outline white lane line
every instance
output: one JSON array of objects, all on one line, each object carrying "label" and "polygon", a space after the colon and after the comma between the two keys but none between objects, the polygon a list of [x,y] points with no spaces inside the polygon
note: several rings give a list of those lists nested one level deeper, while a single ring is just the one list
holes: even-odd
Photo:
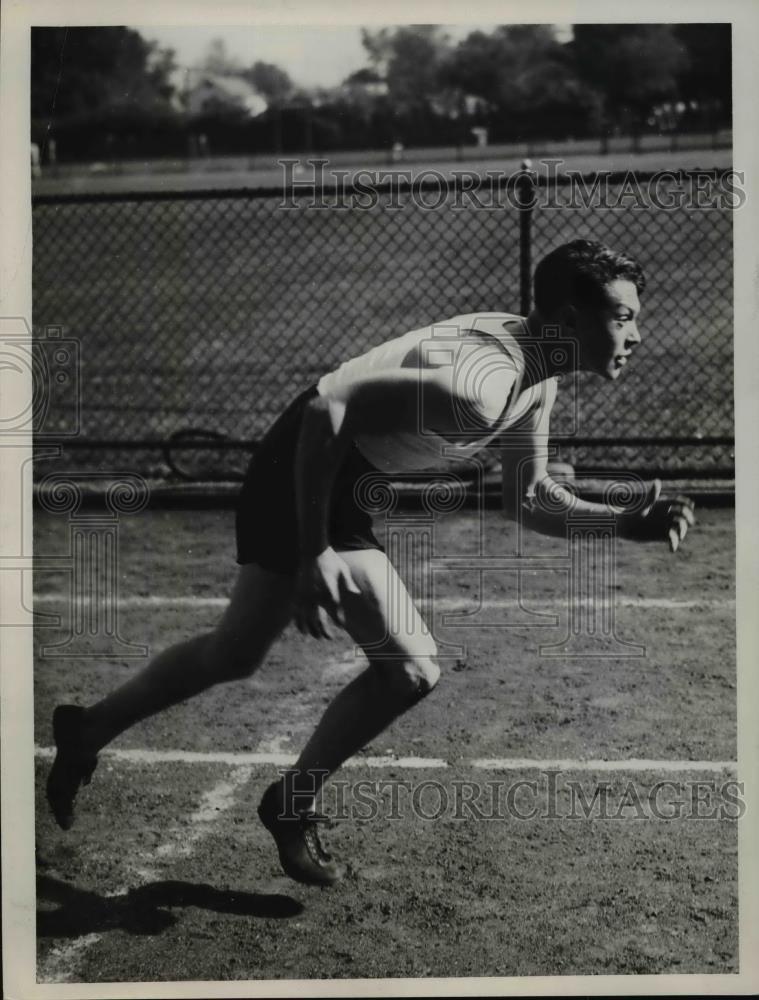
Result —
[{"label": "white lane line", "polygon": [[273,735],[261,739],[258,744],[258,753],[266,753],[277,756],[287,755],[287,751],[282,745],[291,742],[290,737],[282,735]]},{"label": "white lane line", "polygon": [[75,971],[73,967],[80,954],[103,938],[100,933],[90,933],[77,938],[63,945],[52,948],[42,963],[38,964],[36,974],[36,981],[41,984],[61,983],[71,981]]},{"label": "white lane line", "polygon": [[473,601],[474,608],[470,609],[459,599],[440,599],[432,602],[434,608],[445,612],[458,611],[464,613],[503,609],[515,609],[556,611],[570,604],[574,607],[592,607],[607,604],[620,608],[635,608],[651,610],[681,610],[735,607],[735,599],[729,598],[676,599],[664,598],[628,598],[606,595],[606,599],[593,600],[586,598],[577,599],[564,594],[550,599],[535,599],[525,598],[521,600],[514,599]]},{"label": "white lane line", "polygon": [[[153,850],[142,851],[126,864],[125,874],[129,882],[105,894],[109,898],[123,897],[140,885],[148,884],[165,876],[165,866],[189,856],[198,843],[209,834],[214,823],[235,804],[237,791],[251,778],[252,770],[250,766],[235,760],[234,765],[227,776],[202,795],[198,808],[181,824],[176,824],[168,830],[162,843]],[[38,982],[54,983],[71,981],[76,973],[77,964],[84,952],[103,938],[101,933],[90,933],[53,949],[37,969]],[[36,748],[37,756],[53,757],[52,748]],[[125,752],[106,752],[104,756],[124,758]]]},{"label": "white lane line", "polygon": [[[728,761],[632,759],[610,760],[502,758],[478,758],[461,762],[463,767],[492,770],[534,770],[599,771],[664,771],[671,772],[736,770],[736,762]],[[266,752],[239,752],[127,749],[101,751],[102,758],[134,764],[219,764],[243,768],[259,765],[273,765],[283,767],[293,767],[297,755]],[[452,766],[445,759],[416,756],[396,756],[389,754],[382,756],[357,756],[346,761],[344,767],[391,767],[403,769],[446,769]],[[55,750],[49,747],[35,747],[35,755],[41,758],[52,759]]]},{"label": "white lane line", "polygon": [[622,772],[630,771],[699,772],[720,772],[726,770],[736,770],[737,764],[731,761],[665,760],[646,759],[594,760],[559,759],[538,761],[526,758],[482,758],[469,761],[471,767],[481,769],[514,771],[536,769],[544,770]]},{"label": "white lane line", "polygon": [[[103,760],[121,761],[126,763],[151,765],[175,763],[188,764],[218,764],[235,767],[250,767],[258,765],[271,765],[283,767],[292,767],[298,758],[296,754],[266,751],[244,752],[220,751],[149,750],[148,749],[108,749],[101,751],[100,756]],[[347,761],[343,766],[352,767],[369,766],[373,767],[430,768],[447,768],[449,763],[439,758],[425,758],[417,756],[398,757],[391,755],[377,756],[357,756]],[[34,755],[43,759],[54,759],[55,748],[36,746]]]},{"label": "white lane line", "polygon": [[235,793],[251,778],[252,770],[250,766],[241,765],[233,768],[227,779],[220,782],[202,796],[198,809],[192,814],[184,825],[175,827],[171,832],[171,837],[155,849],[155,858],[163,861],[189,856],[197,842],[208,834],[208,825],[219,818],[220,814],[232,808],[235,802]]},{"label": "white lane line", "polygon": [[[548,599],[488,599],[480,601],[472,597],[470,604],[463,598],[439,598],[432,601],[432,607],[436,611],[472,614],[481,611],[518,608],[523,607],[527,610],[542,610],[555,611],[567,602],[567,594]],[[733,608],[736,602],[734,598],[706,598],[686,599],[625,597],[612,595],[606,595],[614,607],[669,610],[711,608]],[[198,609],[207,608],[225,608],[229,602],[227,598],[217,597],[155,595],[134,595],[118,598],[118,608],[160,608],[169,607]],[[38,594],[33,597],[36,604],[53,604],[68,601],[71,595],[59,594]],[[576,606],[589,606],[596,603],[585,598],[572,603]],[[91,601],[77,598],[77,603],[87,606]]]}]

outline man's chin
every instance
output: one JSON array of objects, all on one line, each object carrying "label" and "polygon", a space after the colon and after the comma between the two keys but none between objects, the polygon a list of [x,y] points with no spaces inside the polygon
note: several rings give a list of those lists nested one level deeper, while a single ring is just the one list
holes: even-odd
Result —
[{"label": "man's chin", "polygon": [[612,381],[616,380],[621,376],[622,368],[616,366],[613,362],[607,367],[593,367],[589,366],[582,369],[581,370],[587,371],[599,376],[604,379]]},{"label": "man's chin", "polygon": [[591,370],[594,375],[600,375],[600,377],[608,382],[616,382],[619,377],[622,373],[622,368],[596,368]]}]

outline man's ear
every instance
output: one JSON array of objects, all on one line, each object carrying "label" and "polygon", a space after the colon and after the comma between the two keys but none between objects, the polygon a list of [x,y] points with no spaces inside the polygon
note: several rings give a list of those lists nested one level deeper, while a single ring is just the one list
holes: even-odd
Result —
[{"label": "man's ear", "polygon": [[568,330],[573,331],[577,328],[578,314],[577,308],[571,303],[567,302],[561,308],[559,313],[560,323]]}]

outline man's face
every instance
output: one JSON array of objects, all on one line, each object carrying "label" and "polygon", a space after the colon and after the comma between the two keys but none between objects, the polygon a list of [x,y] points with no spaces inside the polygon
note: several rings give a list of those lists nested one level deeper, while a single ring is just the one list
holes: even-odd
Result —
[{"label": "man's face", "polygon": [[578,312],[576,333],[581,345],[581,368],[594,372],[610,380],[617,379],[628,362],[633,350],[642,341],[636,324],[640,306],[636,287],[630,280],[617,279],[604,286],[604,301],[599,305],[582,309]]}]

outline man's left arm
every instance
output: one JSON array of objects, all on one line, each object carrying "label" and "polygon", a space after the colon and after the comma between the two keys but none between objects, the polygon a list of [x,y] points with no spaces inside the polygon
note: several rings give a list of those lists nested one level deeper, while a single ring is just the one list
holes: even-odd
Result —
[{"label": "man's left arm", "polygon": [[658,479],[643,487],[628,505],[618,505],[586,501],[553,480],[548,473],[550,416],[556,395],[556,379],[550,379],[534,388],[540,395],[539,400],[519,426],[507,432],[501,442],[503,504],[506,515],[523,526],[542,534],[557,537],[567,537],[567,517],[596,519],[602,517],[612,519],[619,536],[644,541],[668,541],[672,552],[676,551],[694,520],[693,502],[684,496],[671,499],[661,498],[661,483]]}]

